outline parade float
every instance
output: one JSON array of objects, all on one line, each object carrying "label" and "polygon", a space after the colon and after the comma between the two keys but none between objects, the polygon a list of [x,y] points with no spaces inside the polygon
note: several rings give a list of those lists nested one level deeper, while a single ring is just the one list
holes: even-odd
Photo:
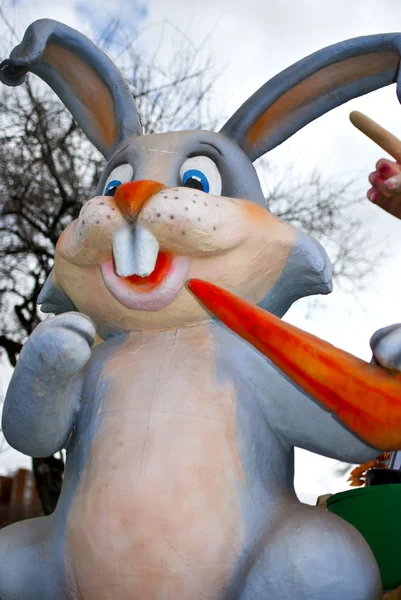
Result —
[{"label": "parade float", "polygon": [[[46,457],[66,447],[67,460],[61,497],[53,515],[11,525],[0,532],[0,599],[5,600],[154,600],[162,598],[216,600],[375,600],[383,597],[378,563],[363,536],[345,518],[298,502],[293,485],[295,446],[351,463],[361,463],[401,449],[401,376],[396,367],[401,348],[401,327],[393,324],[372,336],[374,363],[368,364],[280,320],[297,298],[331,292],[331,267],[327,254],[317,241],[268,212],[253,162],[313,120],[346,101],[397,81],[401,46],[401,34],[376,35],[349,40],[316,52],[271,79],[242,105],[219,132],[183,131],[143,136],[139,116],[127,83],[109,58],[82,34],[58,22],[43,19],[29,26],[22,42],[0,66],[0,80],[7,85],[20,85],[29,71],[42,78],[57,94],[107,162],[96,191],[58,240],[53,271],[40,295],[41,310],[55,314],[36,328],[23,347],[5,399],[2,426],[9,444],[29,456]],[[94,345],[95,333],[104,341]]]}]

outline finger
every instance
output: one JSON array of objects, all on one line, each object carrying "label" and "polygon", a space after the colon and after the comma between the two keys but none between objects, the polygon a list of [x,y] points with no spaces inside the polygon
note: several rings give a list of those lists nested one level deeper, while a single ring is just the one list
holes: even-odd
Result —
[{"label": "finger", "polygon": [[384,185],[387,190],[392,194],[401,192],[401,173],[398,173],[398,174],[391,177],[384,181]]},{"label": "finger", "polygon": [[376,170],[383,179],[386,180],[400,173],[401,171],[401,166],[397,162],[386,159],[380,159],[376,164]]},{"label": "finger", "polygon": [[379,195],[375,200],[371,200],[371,202],[378,206],[388,213],[397,218],[401,219],[401,194],[398,194],[389,198]]},{"label": "finger", "polygon": [[374,204],[378,206],[386,212],[397,218],[401,219],[401,194],[397,194],[391,197],[387,197],[382,195],[374,188],[370,188],[366,194],[369,201]]},{"label": "finger", "polygon": [[369,175],[368,179],[373,188],[382,196],[389,198],[391,197],[392,193],[393,192],[389,191],[385,185],[384,180],[377,172],[374,172]]},{"label": "finger", "polygon": [[376,202],[379,197],[379,193],[373,188],[370,188],[367,193],[366,195],[369,200],[374,203]]}]

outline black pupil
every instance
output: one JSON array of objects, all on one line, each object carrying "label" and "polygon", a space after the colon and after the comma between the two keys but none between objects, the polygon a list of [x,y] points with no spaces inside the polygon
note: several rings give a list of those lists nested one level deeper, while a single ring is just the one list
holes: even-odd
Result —
[{"label": "black pupil", "polygon": [[188,187],[201,190],[202,191],[204,191],[204,188],[202,182],[198,179],[194,177],[189,177],[185,182],[184,187]]},{"label": "black pupil", "polygon": [[106,195],[107,196],[114,196],[117,189],[117,186],[113,186],[109,188],[108,189]]}]

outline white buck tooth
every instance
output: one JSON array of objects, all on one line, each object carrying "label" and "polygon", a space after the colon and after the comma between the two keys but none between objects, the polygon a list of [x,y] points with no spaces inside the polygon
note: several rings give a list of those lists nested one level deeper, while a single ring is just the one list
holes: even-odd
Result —
[{"label": "white buck tooth", "polygon": [[159,243],[150,231],[138,224],[135,229],[135,263],[136,265],[135,274],[144,277],[149,276],[153,271],[155,267],[159,250]]},{"label": "white buck tooth", "polygon": [[151,274],[155,267],[159,250],[159,245],[156,239],[150,231],[139,225],[133,227],[128,224],[125,224],[117,230],[113,238],[113,251],[117,275],[121,277],[127,277],[133,275],[145,277]]},{"label": "white buck tooth", "polygon": [[116,272],[121,277],[127,277],[134,274],[136,266],[135,255],[135,231],[133,227],[128,224],[125,224],[119,228],[114,235],[113,240],[113,250]]}]

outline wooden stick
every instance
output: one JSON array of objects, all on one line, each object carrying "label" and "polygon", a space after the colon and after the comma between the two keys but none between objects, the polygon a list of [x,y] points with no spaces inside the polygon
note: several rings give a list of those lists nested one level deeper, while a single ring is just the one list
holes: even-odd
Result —
[{"label": "wooden stick", "polygon": [[401,141],[395,136],[371,119],[359,111],[352,111],[349,117],[352,124],[394,158],[397,162],[401,164]]}]

